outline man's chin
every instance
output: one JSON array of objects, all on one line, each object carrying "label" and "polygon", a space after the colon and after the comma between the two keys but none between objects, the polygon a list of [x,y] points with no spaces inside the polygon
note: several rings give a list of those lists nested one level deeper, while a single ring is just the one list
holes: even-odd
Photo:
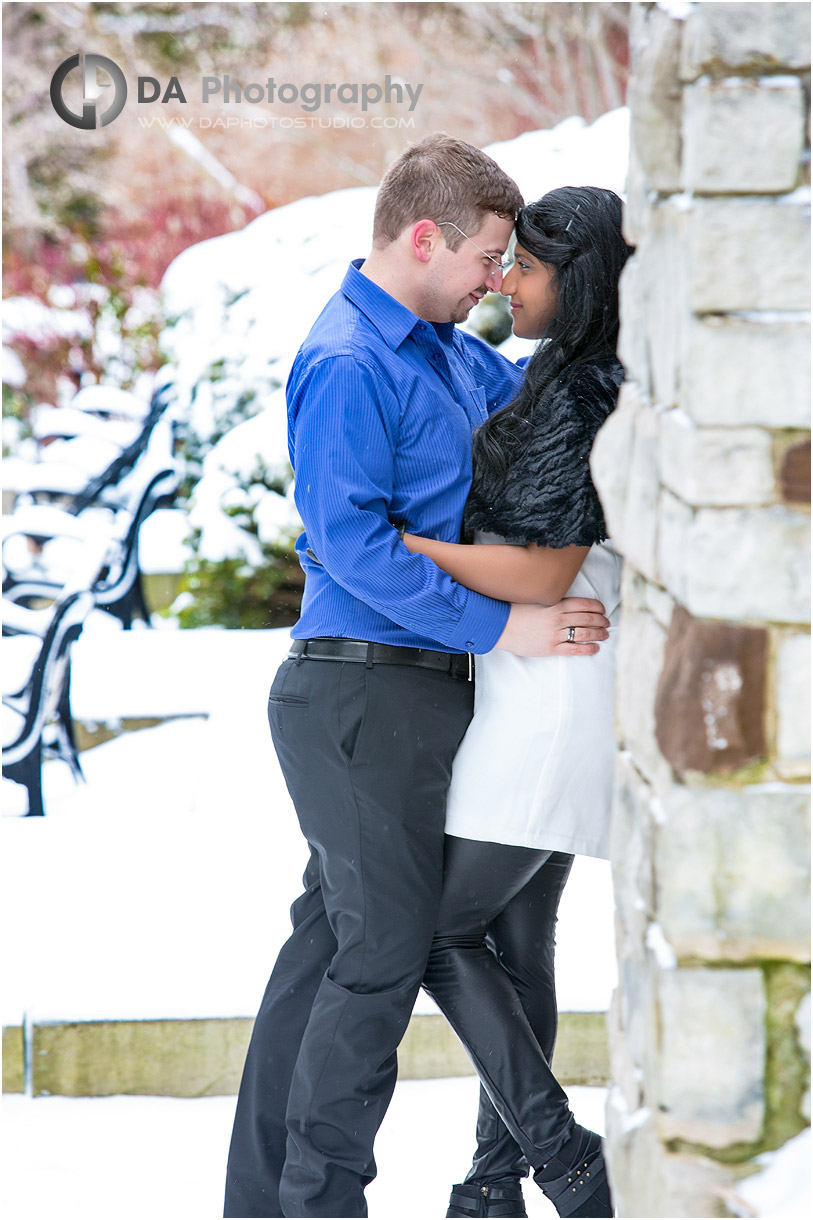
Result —
[{"label": "man's chin", "polygon": [[474,303],[467,297],[466,300],[460,302],[453,312],[450,321],[457,324],[465,322],[474,306]]}]

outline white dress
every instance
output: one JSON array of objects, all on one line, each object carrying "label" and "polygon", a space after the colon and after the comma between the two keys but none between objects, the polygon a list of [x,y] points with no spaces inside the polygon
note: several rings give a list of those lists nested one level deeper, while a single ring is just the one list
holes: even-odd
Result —
[{"label": "white dress", "polygon": [[[455,759],[447,806],[446,833],[457,837],[607,858],[615,747],[613,729],[615,645],[619,615],[621,560],[609,540],[593,544],[567,596],[596,598],[602,602],[611,624],[609,636],[595,656],[582,657],[525,658],[498,649],[476,659],[475,713]],[[474,541],[495,541],[493,537],[479,535]]]}]

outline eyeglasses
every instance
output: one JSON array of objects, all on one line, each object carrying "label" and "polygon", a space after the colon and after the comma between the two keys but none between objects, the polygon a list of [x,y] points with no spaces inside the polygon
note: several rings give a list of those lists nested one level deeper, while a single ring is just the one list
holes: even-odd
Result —
[{"label": "eyeglasses", "polygon": [[487,271],[486,276],[498,277],[501,279],[503,274],[509,270],[514,260],[510,256],[503,260],[499,260],[490,255],[485,251],[456,225],[452,222],[439,222],[439,227],[446,225],[450,225],[468,241],[478,249],[490,262],[494,264],[494,268]]}]

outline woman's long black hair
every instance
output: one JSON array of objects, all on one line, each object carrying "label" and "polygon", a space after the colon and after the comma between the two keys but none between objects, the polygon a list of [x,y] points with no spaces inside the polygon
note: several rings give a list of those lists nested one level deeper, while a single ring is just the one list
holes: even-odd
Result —
[{"label": "woman's long black hair", "polygon": [[565,187],[553,190],[520,210],[516,224],[517,243],[555,271],[556,310],[525,370],[523,383],[515,399],[494,415],[475,432],[473,442],[475,486],[483,475],[490,479],[505,474],[511,457],[526,434],[536,413],[544,407],[545,393],[565,366],[599,360],[615,353],[619,327],[618,308],[618,279],[631,250],[621,233],[622,201],[613,191],[594,187]]}]

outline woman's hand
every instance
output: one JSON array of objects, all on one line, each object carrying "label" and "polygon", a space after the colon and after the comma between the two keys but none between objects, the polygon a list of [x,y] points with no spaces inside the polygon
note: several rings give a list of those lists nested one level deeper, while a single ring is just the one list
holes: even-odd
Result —
[{"label": "woman's hand", "polygon": [[[598,600],[581,598],[566,598],[551,606],[513,605],[505,628],[495,647],[522,656],[548,657],[553,656],[588,656],[599,652],[599,642],[608,638],[609,621],[604,614],[604,606]],[[571,629],[574,639],[570,640]]]}]

